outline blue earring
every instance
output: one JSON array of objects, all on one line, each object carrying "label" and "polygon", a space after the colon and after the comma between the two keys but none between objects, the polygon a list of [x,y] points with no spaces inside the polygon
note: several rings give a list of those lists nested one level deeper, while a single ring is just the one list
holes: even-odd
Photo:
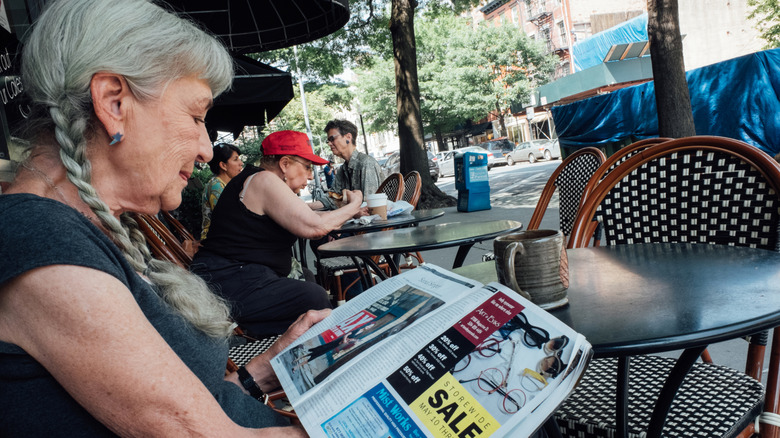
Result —
[{"label": "blue earring", "polygon": [[118,132],[112,136],[113,140],[111,141],[109,145],[114,145],[122,141],[122,139],[123,135],[119,132]]}]

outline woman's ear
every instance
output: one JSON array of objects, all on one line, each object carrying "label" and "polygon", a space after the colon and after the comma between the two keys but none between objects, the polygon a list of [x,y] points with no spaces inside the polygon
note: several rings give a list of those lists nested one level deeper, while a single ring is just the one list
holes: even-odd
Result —
[{"label": "woman's ear", "polygon": [[125,125],[127,113],[126,105],[132,95],[130,92],[129,87],[124,77],[120,75],[111,73],[101,72],[94,74],[90,83],[90,88],[94,111],[98,119],[102,123],[109,138],[118,133],[125,134]]},{"label": "woman's ear", "polygon": [[227,163],[225,162],[219,162],[219,166],[220,168],[223,172],[227,172]]}]

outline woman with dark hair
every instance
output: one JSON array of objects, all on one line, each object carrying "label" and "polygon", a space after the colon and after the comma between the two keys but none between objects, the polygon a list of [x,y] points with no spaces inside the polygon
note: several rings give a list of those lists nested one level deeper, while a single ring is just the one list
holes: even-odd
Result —
[{"label": "woman with dark hair", "polygon": [[256,399],[279,385],[269,360],[329,312],[307,312],[266,352],[235,372],[225,376],[229,337],[234,327],[227,304],[198,277],[172,263],[153,259],[130,212],[151,214],[176,208],[196,162],[209,162],[213,149],[203,120],[215,97],[229,87],[234,73],[231,57],[219,41],[182,19],[146,0],[58,0],[49,2],[25,41],[22,57],[22,78],[32,111],[27,155],[18,167],[14,182],[0,198],[0,436],[212,436],[249,437],[306,436],[302,429],[294,426]]},{"label": "woman with dark hair", "polygon": [[211,171],[214,176],[209,180],[204,189],[202,209],[202,228],[201,239],[205,239],[209,229],[211,221],[211,215],[224,188],[231,179],[240,173],[243,168],[243,162],[240,157],[241,153],[240,149],[234,145],[226,143],[219,143],[213,147],[213,157],[208,164]]}]

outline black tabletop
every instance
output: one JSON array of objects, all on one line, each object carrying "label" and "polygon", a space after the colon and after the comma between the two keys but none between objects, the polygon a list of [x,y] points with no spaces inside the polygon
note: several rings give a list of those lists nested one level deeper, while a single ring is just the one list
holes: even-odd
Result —
[{"label": "black tabletop", "polygon": [[[750,334],[780,325],[780,253],[757,249],[716,245],[666,244],[636,244],[591,248],[567,250],[570,270],[569,305],[549,312],[586,337],[598,356],[622,356],[674,350],[705,345]],[[486,262],[457,269],[457,273],[484,283],[496,281],[495,262]]]},{"label": "black tabletop", "polygon": [[425,221],[434,219],[444,215],[444,210],[440,209],[433,209],[431,210],[414,210],[407,214],[398,215],[390,217],[386,220],[374,220],[370,223],[364,225],[352,222],[346,223],[339,228],[330,232],[336,234],[346,232],[367,232],[389,228],[416,224]]},{"label": "black tabletop", "polygon": [[465,245],[494,238],[500,235],[520,229],[523,225],[519,222],[510,220],[496,220],[478,223],[447,223],[431,225],[422,225],[412,228],[404,228],[377,232],[348,237],[327,243],[317,249],[323,257],[345,256],[369,256],[379,254],[411,252]]}]

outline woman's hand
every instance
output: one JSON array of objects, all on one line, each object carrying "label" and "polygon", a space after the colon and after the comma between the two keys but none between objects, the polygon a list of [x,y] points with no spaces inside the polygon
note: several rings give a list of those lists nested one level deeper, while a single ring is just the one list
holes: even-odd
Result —
[{"label": "woman's hand", "polygon": [[[279,387],[279,383],[270,363],[271,358],[273,358],[315,324],[321,321],[330,315],[331,309],[323,309],[321,310],[310,310],[300,316],[274,344],[265,352],[255,357],[246,366],[247,371],[248,370],[262,390],[266,392],[275,389]],[[234,372],[225,378],[238,384],[238,379]]]},{"label": "woman's hand", "polygon": [[321,310],[310,310],[300,316],[274,344],[268,351],[272,353],[274,356],[280,352],[298,338],[315,324],[321,321],[331,314],[331,309],[323,309]]}]

